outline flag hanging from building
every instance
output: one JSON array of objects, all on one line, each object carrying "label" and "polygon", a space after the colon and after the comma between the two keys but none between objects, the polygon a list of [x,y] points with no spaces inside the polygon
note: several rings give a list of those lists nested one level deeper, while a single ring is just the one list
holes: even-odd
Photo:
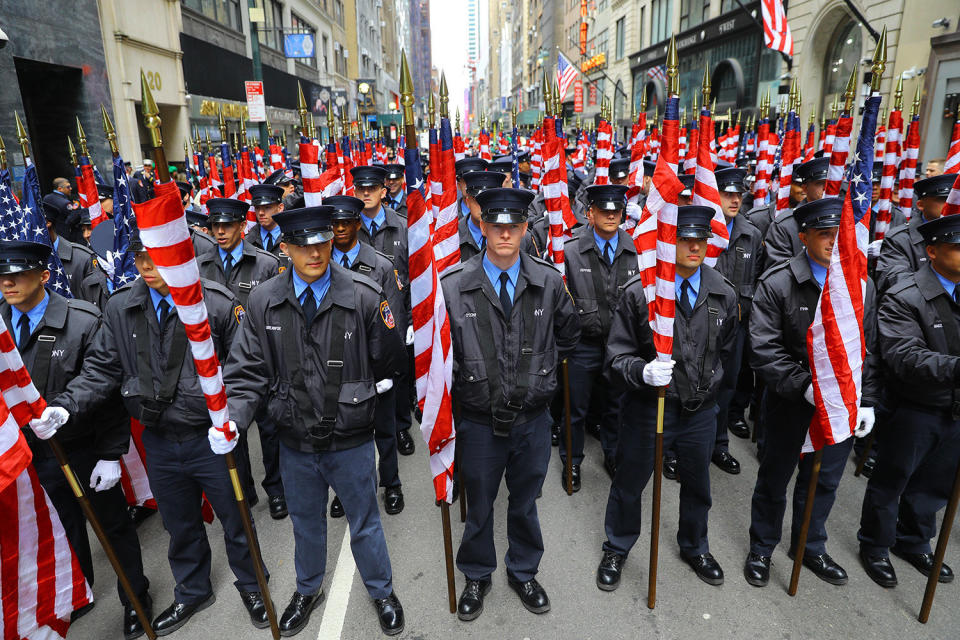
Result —
[{"label": "flag hanging from building", "polygon": [[793,40],[788,23],[782,0],[761,0],[761,6],[764,34],[764,43],[766,47],[783,53],[789,56],[793,57]]},{"label": "flag hanging from building", "polygon": [[576,78],[578,72],[575,66],[560,52],[558,52],[558,58],[556,76],[557,83],[559,86],[559,93],[561,102],[562,102],[569,87]]}]

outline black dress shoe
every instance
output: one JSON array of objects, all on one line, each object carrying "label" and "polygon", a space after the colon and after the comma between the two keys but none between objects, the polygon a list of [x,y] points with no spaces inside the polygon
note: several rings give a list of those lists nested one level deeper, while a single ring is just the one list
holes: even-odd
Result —
[{"label": "black dress shoe", "polygon": [[554,424],[551,428],[551,444],[555,447],[559,445],[560,430],[560,426],[558,424]]},{"label": "black dress shoe", "polygon": [[377,609],[380,626],[384,634],[391,636],[396,635],[402,632],[404,628],[404,615],[402,606],[395,594],[392,592],[388,597],[381,599],[375,599],[374,603]]},{"label": "black dress shoe", "polygon": [[604,591],[614,591],[619,585],[623,566],[626,556],[610,551],[604,551],[597,570],[596,583],[598,588]]},{"label": "black dress shoe", "polygon": [[[846,571],[827,554],[825,553],[818,555],[811,555],[805,554],[802,563],[806,567],[810,570],[818,577],[828,583],[839,586],[847,583],[848,579]],[[792,552],[787,554],[792,560],[795,556]]]},{"label": "black dress shoe", "polygon": [[344,517],[345,513],[341,502],[338,496],[335,496],[330,506],[330,518],[339,518]]},{"label": "black dress shoe", "polygon": [[241,599],[249,614],[252,625],[259,629],[268,627],[270,625],[264,601],[260,592],[248,592],[240,591]]},{"label": "black dress shoe", "polygon": [[[934,565],[934,557],[932,553],[912,553],[901,551],[895,546],[890,549],[896,556],[908,562],[921,573],[925,576],[929,577]],[[952,570],[946,563],[942,563],[938,578],[938,583],[949,583],[953,581],[954,577]]]},{"label": "black dress shoe", "polygon": [[694,556],[682,556],[684,560],[695,572],[699,578],[708,584],[713,585],[719,585],[723,584],[724,576],[722,569],[710,553]]},{"label": "black dress shoe", "polygon": [[864,568],[869,577],[880,586],[887,588],[895,587],[898,583],[895,571],[887,555],[879,555],[875,556],[867,555],[863,549],[860,549],[859,556]]},{"label": "black dress shoe", "polygon": [[716,465],[723,471],[729,474],[734,475],[739,474],[741,469],[740,464],[728,451],[714,451],[712,458],[712,462]]},{"label": "black dress shoe", "polygon": [[861,473],[864,477],[870,478],[876,466],[876,458],[872,456],[868,456],[864,462],[864,464]]},{"label": "black dress shoe", "polygon": [[524,607],[529,611],[536,614],[547,613],[550,609],[550,604],[548,596],[542,586],[534,578],[524,582],[518,581],[508,578],[508,583],[519,596]]},{"label": "black dress shoe", "polygon": [[288,517],[288,510],[284,495],[275,495],[273,496],[268,496],[269,513],[272,519],[279,520]]},{"label": "black dress shoe", "polygon": [[151,516],[157,513],[156,510],[145,507],[135,506],[128,506],[128,517],[135,526],[137,526]]},{"label": "black dress shoe", "polygon": [[183,627],[194,614],[207,608],[213,604],[216,600],[215,596],[212,592],[206,599],[192,604],[187,604],[175,602],[160,614],[153,622],[152,626],[157,636],[163,636],[168,635]]},{"label": "black dress shoe", "polygon": [[[146,634],[144,628],[132,604],[124,604],[123,621],[123,632],[124,640],[133,640]],[[138,597],[144,609],[146,618],[149,620],[152,616],[152,600],[149,595],[145,593]]]},{"label": "black dress shoe", "polygon": [[728,431],[737,437],[745,439],[750,437],[750,430],[749,426],[743,417],[739,417],[739,418],[729,421],[728,426]]},{"label": "black dress shoe", "polygon": [[[573,493],[578,492],[581,488],[581,480],[580,465],[574,464],[571,467],[572,487]],[[567,487],[567,475],[565,462],[562,464],[561,481],[563,490],[566,491]]]},{"label": "black dress shoe", "polygon": [[616,463],[614,457],[610,456],[604,456],[603,465],[604,468],[611,480],[614,478],[616,471]]},{"label": "black dress shoe", "polygon": [[769,581],[769,570],[772,559],[768,556],[764,556],[753,552],[749,552],[744,564],[743,573],[746,580],[750,585],[757,587],[765,587]]},{"label": "black dress shoe", "polygon": [[90,612],[95,607],[95,602],[91,602],[86,605],[78,609],[74,610],[71,614],[70,618],[72,623],[78,620]]},{"label": "black dress shoe", "polygon": [[386,488],[384,496],[384,504],[386,513],[390,515],[395,515],[400,513],[404,508],[404,497],[401,489],[398,485],[397,487],[390,487]]},{"label": "black dress shoe", "polygon": [[278,624],[281,637],[288,637],[296,635],[308,624],[311,613],[324,598],[324,593],[321,588],[315,595],[308,596],[295,592],[280,619]]},{"label": "black dress shoe", "polygon": [[599,440],[600,439],[601,427],[599,423],[593,422],[585,422],[585,433]]},{"label": "black dress shoe", "polygon": [[415,444],[414,440],[407,429],[398,431],[397,435],[398,451],[401,455],[407,456],[412,455],[415,451]]},{"label": "black dress shoe", "polygon": [[483,601],[484,597],[491,589],[491,580],[473,580],[467,579],[465,586],[459,598],[457,614],[458,618],[462,621],[470,621],[475,619],[483,612]]},{"label": "black dress shoe", "polygon": [[664,457],[663,462],[663,474],[667,479],[676,480],[677,478],[677,457]]}]

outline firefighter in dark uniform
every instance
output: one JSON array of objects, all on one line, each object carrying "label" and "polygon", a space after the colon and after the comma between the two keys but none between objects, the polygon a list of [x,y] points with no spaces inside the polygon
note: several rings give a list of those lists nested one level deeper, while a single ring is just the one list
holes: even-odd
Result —
[{"label": "firefighter in dark uniform", "polygon": [[198,256],[208,251],[215,250],[218,243],[209,235],[206,220],[207,216],[197,207],[192,202],[192,184],[185,182],[177,182],[183,207],[195,253]]},{"label": "firefighter in dark uniform", "polygon": [[732,282],[738,293],[740,316],[735,347],[730,360],[724,363],[724,379],[718,397],[717,439],[712,462],[727,473],[736,474],[740,472],[739,462],[728,452],[728,429],[740,438],[749,437],[749,430],[741,419],[738,423],[731,422],[731,405],[738,388],[741,375],[753,376],[748,366],[745,373],[741,366],[747,343],[747,331],[751,303],[763,260],[763,241],[759,230],[740,213],[743,195],[746,190],[744,183],[746,169],[732,167],[715,171],[715,176],[721,204],[729,235],[729,244],[718,258],[715,268]]},{"label": "firefighter in dark uniform", "polygon": [[[761,239],[765,236],[776,216],[777,198],[771,196],[771,203],[764,205],[752,206],[753,199],[750,197],[752,208],[744,214],[747,220],[753,224],[761,233]],[[798,165],[791,174],[791,184],[789,198],[789,206],[791,210],[804,201],[805,195],[802,176]]]},{"label": "firefighter in dark uniform", "polygon": [[[385,182],[387,171],[380,166],[359,166],[351,169],[356,197],[364,201],[359,239],[388,257],[394,265],[396,276],[403,290],[406,308],[410,308],[408,253],[407,244],[407,221],[392,209],[381,204],[386,193]],[[408,347],[408,365],[400,377],[393,380],[396,387],[398,452],[403,455],[411,455],[415,449],[415,443],[409,431],[412,424],[411,413],[411,396],[413,392],[413,326],[401,326],[401,335],[405,336],[405,342]]]},{"label": "firefighter in dark uniform", "polygon": [[393,591],[391,565],[377,505],[374,437],[378,381],[394,378],[406,362],[402,338],[388,302],[375,282],[331,262],[331,206],[321,206],[285,211],[274,216],[282,231],[282,247],[294,266],[252,292],[248,312],[224,370],[230,411],[240,428],[247,429],[262,401],[279,430],[281,470],[294,532],[297,587],[279,622],[282,635],[291,636],[303,629],[323,595],[322,585],[326,568],[326,501],[330,487],[342,498],[350,528],[354,558],[367,590],[374,600],[383,631],[389,635],[400,633],[404,625],[403,610]]},{"label": "firefighter in dark uniform", "polygon": [[[484,251],[486,247],[486,241],[481,228],[481,208],[476,198],[478,194],[487,189],[502,187],[503,182],[502,173],[489,171],[469,171],[461,178],[465,188],[462,199],[467,204],[470,214],[461,218],[458,227],[460,243],[460,259],[462,263]],[[526,233],[521,242],[521,250],[530,255],[539,256],[540,252],[533,239],[532,234]]]},{"label": "firefighter in dark uniform", "polygon": [[917,229],[922,223],[939,218],[957,174],[953,173],[927,178],[916,182],[914,186],[917,208],[920,214],[914,213],[909,222],[897,227],[892,227],[883,241],[877,262],[875,275],[878,291],[882,293],[889,289],[896,281],[913,273],[925,265],[928,261],[923,237]]},{"label": "firefighter in dark uniform", "polygon": [[[791,209],[782,213],[771,222],[764,238],[765,248],[765,257],[764,270],[787,261],[802,252],[803,246],[799,238],[799,227]],[[799,165],[793,172],[803,183],[804,202],[809,203],[823,198],[829,166],[829,158],[819,157]]]},{"label": "firefighter in dark uniform", "polygon": [[[749,584],[760,587],[768,584],[771,555],[780,541],[790,479],[798,468],[794,494],[789,554],[793,557],[802,522],[813,456],[799,456],[814,412],[814,395],[807,348],[808,330],[814,318],[840,222],[843,201],[839,198],[827,198],[804,203],[793,211],[804,251],[761,275],[753,301],[750,324],[751,364],[765,384],[763,419],[767,426],[753,498],[750,532],[750,550],[744,565],[744,576]],[[847,573],[826,551],[827,532],[825,527],[854,439],[849,437],[841,443],[825,446],[802,564],[830,584],[841,585],[847,583]],[[861,406],[856,435],[865,436],[873,428],[874,416],[873,407],[879,399],[875,293],[872,281],[868,281],[865,304],[864,331],[867,355],[863,368]]]},{"label": "firefighter in dark uniform", "polygon": [[[603,377],[603,359],[613,313],[625,284],[638,273],[638,256],[631,236],[619,228],[626,205],[627,186],[621,185],[593,185],[586,188],[589,207],[587,214],[591,224],[565,245],[565,269],[567,284],[580,318],[582,336],[568,362],[570,394],[573,490],[579,490],[581,482],[580,466],[584,456],[584,425],[591,403],[600,408],[600,439],[602,447],[604,468],[613,476],[620,415],[620,392],[603,380],[596,384],[597,379]],[[561,462],[565,464],[567,454],[565,436],[559,439]]]},{"label": "firefighter in dark uniform", "polygon": [[[859,533],[860,557],[868,576],[883,587],[894,587],[898,580],[888,555],[889,550],[928,577],[934,564],[930,542],[937,534],[937,514],[947,504],[960,457],[960,269],[960,216],[951,215],[927,221],[916,228],[923,238],[928,261],[914,273],[900,278],[885,294],[878,315],[880,347],[889,382],[887,389],[896,408],[891,420],[881,422],[879,434],[880,444],[878,459],[864,495]],[[938,577],[939,583],[952,582],[954,575],[949,566],[943,564]]]},{"label": "firefighter in dark uniform", "polygon": [[738,317],[737,293],[732,285],[716,271],[702,264],[705,259],[713,208],[693,205],[678,207],[676,233],[676,314],[674,322],[673,359],[664,363],[656,358],[643,285],[639,276],[627,284],[613,317],[606,352],[606,362],[614,380],[628,389],[622,404],[622,421],[617,450],[616,471],[607,502],[604,526],[607,538],[596,574],[597,587],[607,592],[618,588],[625,559],[641,534],[641,495],[653,471],[658,388],[667,386],[664,419],[664,449],[672,447],[679,456],[678,476],[681,483],[678,540],[681,555],[700,579],[712,585],[723,584],[723,570],[708,550],[707,517],[712,504],[709,471],[716,435],[717,395],[724,372],[723,368],[735,346]]},{"label": "firefighter in dark uniform", "polygon": [[[122,406],[101,403],[91,411],[77,415],[60,427],[24,431],[33,455],[33,465],[58,514],[85,576],[92,586],[94,580],[93,563],[85,518],[64,474],[50,448],[37,439],[48,439],[56,432],[77,477],[94,490],[87,493],[135,593],[150,613],[149,583],[143,572],[140,544],[134,525],[127,517],[127,504],[118,482],[121,474],[120,457],[126,453],[130,439],[129,417]],[[0,285],[4,298],[0,305],[0,314],[14,339],[32,380],[44,399],[54,399],[72,378],[78,375],[100,326],[100,312],[87,302],[69,299],[43,289],[49,274],[46,264],[52,249],[40,243],[0,240]],[[118,594],[124,607],[123,630],[124,638],[137,638],[145,632],[118,580]]]},{"label": "firefighter in dark uniform", "polygon": [[[406,308],[393,264],[386,256],[378,252],[369,245],[358,241],[361,214],[364,204],[362,200],[348,196],[333,196],[324,199],[323,203],[333,208],[331,213],[333,237],[332,261],[345,268],[371,279],[379,285],[396,319],[402,319],[402,326],[412,325],[412,320]],[[385,488],[384,507],[387,514],[392,515],[400,513],[405,506],[398,469],[398,451],[396,421],[396,391],[392,386],[378,396],[375,423],[375,440],[379,456],[378,468],[381,486]],[[343,517],[344,511],[338,497],[333,500],[330,514],[334,517]]]},{"label": "firefighter in dark uniform", "polygon": [[72,187],[69,180],[65,178],[55,178],[53,182],[54,190],[42,198],[42,206],[48,221],[54,226],[56,234],[63,237],[72,242],[78,242],[82,241],[81,228],[81,209],[76,201],[72,197]]},{"label": "firefighter in dark uniform", "polygon": [[488,162],[481,158],[474,156],[469,156],[455,162],[455,172],[457,184],[457,190],[460,195],[457,205],[457,210],[460,217],[464,217],[468,216],[470,212],[468,204],[464,200],[464,195],[466,191],[466,184],[464,178],[468,172],[477,171],[486,171],[488,166]]},{"label": "firefighter in dark uniform", "polygon": [[58,234],[56,221],[59,211],[44,201],[43,206],[47,228],[51,242],[61,261],[66,276],[72,292],[78,291],[82,281],[96,269],[96,255],[87,245],[77,242],[73,242]]},{"label": "firefighter in dark uniform", "polygon": [[[175,582],[174,602],[155,619],[152,626],[158,635],[167,635],[182,627],[197,612],[213,604],[215,597],[210,579],[211,553],[202,521],[201,496],[205,495],[221,522],[229,565],[237,579],[235,585],[255,627],[264,628],[269,624],[253,566],[233,488],[222,459],[207,445],[210,415],[183,329],[167,287],[134,229],[128,249],[135,252],[140,279],[117,290],[108,301],[101,327],[79,373],[53,402],[53,410],[71,415],[85,413],[119,388],[127,411],[145,426],[142,437],[150,487],[170,538],[168,557]],[[223,363],[244,312],[229,290],[219,284],[201,279],[215,352]]]},{"label": "firefighter in dark uniform", "polygon": [[527,211],[534,194],[521,189],[492,188],[476,196],[483,212],[481,226],[488,243],[485,252],[451,269],[441,281],[451,328],[454,362],[454,396],[462,409],[457,434],[464,487],[470,499],[466,523],[456,562],[467,581],[458,603],[458,618],[471,621],[480,615],[497,564],[493,535],[493,503],[504,475],[509,496],[507,511],[508,550],[505,557],[508,582],[529,611],[542,614],[550,609],[549,597],[535,578],[544,550],[535,500],[546,476],[551,451],[549,403],[557,389],[557,371],[562,359],[573,351],[579,336],[579,319],[561,276],[551,265],[521,252],[522,237],[527,231]]},{"label": "firefighter in dark uniform", "polygon": [[392,209],[399,215],[405,218],[407,215],[406,198],[406,194],[404,190],[404,166],[399,164],[387,164],[382,166],[387,172],[385,183],[387,193],[383,200],[384,204]]},{"label": "firefighter in dark uniform", "polygon": [[[217,243],[217,248],[196,256],[201,277],[225,286],[234,294],[241,306],[245,308],[251,291],[256,287],[279,273],[280,260],[272,254],[254,247],[243,235],[249,206],[245,201],[229,198],[211,198],[206,202],[208,213],[207,225]],[[270,514],[273,519],[282,519],[288,514],[279,470],[276,428],[262,410],[257,416],[264,467],[264,477],[261,484],[267,495]],[[241,463],[240,470],[244,483],[246,495],[251,507],[259,502],[252,475],[246,431],[241,434],[237,457]]]},{"label": "firefighter in dark uniform", "polygon": [[254,208],[258,222],[246,234],[246,239],[255,247],[268,252],[279,258],[284,267],[289,266],[288,259],[280,250],[281,235],[280,228],[273,219],[274,215],[284,210],[283,198],[284,194],[283,188],[270,184],[260,184],[250,186],[251,204]]}]

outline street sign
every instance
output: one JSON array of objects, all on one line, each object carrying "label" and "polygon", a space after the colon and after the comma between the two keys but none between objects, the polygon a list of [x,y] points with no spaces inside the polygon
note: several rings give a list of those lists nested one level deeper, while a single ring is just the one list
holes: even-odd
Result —
[{"label": "street sign", "polygon": [[574,82],[574,113],[583,113],[583,87],[581,78],[578,76]]},{"label": "street sign", "polygon": [[315,46],[314,35],[310,33],[295,33],[284,35],[284,49],[286,58],[313,58],[315,55]]},{"label": "street sign", "polygon": [[266,118],[266,113],[265,100],[263,90],[263,83],[260,81],[245,81],[245,89],[248,112],[248,119],[252,122],[265,122]]}]

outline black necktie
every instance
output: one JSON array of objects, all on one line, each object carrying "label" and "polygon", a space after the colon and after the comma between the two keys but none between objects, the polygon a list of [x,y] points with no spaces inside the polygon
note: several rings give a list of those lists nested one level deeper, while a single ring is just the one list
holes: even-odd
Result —
[{"label": "black necktie", "polygon": [[610,244],[608,240],[604,246],[603,254],[604,258],[608,264],[608,265],[612,265],[613,259],[613,252]]},{"label": "black necktie", "polygon": [[18,350],[23,352],[29,340],[30,335],[29,318],[26,314],[22,314],[18,323],[19,331]]},{"label": "black necktie", "polygon": [[375,222],[371,222],[370,229],[370,235],[371,237],[375,236],[378,230],[378,224]]},{"label": "black necktie", "polygon": [[308,287],[305,292],[303,300],[301,304],[307,327],[309,327],[313,320],[317,312],[317,305],[316,300],[313,294],[312,288]]},{"label": "black necktie", "polygon": [[512,306],[512,298],[508,290],[509,277],[506,272],[502,272],[499,278],[500,286],[499,298],[504,314],[505,318],[509,319],[510,317]]},{"label": "black necktie", "polygon": [[960,284],[958,284],[954,286],[953,298],[956,304],[960,305]]},{"label": "black necktie", "polygon": [[680,292],[680,298],[677,302],[677,305],[688,320],[692,314],[692,308],[688,297],[691,287],[688,280],[684,279],[681,285]]},{"label": "black necktie", "polygon": [[159,317],[158,321],[162,332],[170,309],[169,305],[166,300],[161,300],[158,305],[159,313]]},{"label": "black necktie", "polygon": [[346,268],[350,268],[350,263],[348,257],[349,256],[345,253],[343,254],[342,255],[341,262],[342,266]]},{"label": "black necktie", "polygon": [[229,279],[233,264],[233,259],[232,254],[227,254],[224,260],[223,266],[224,272],[225,277]]},{"label": "black necktie", "polygon": [[265,250],[272,253],[275,248],[275,244],[272,235],[268,234],[265,246]]},{"label": "black necktie", "polygon": [[480,250],[482,253],[485,249],[486,245],[486,240],[485,236],[481,236],[480,243],[479,242]]}]

